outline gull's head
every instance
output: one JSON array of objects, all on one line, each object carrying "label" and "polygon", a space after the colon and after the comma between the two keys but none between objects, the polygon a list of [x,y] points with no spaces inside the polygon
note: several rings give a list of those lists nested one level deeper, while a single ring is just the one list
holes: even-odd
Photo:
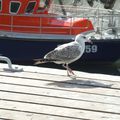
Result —
[{"label": "gull's head", "polygon": [[77,41],[79,43],[83,42],[87,42],[92,43],[92,41],[86,37],[86,36],[82,34],[78,34],[77,36],[76,34],[75,41]]}]

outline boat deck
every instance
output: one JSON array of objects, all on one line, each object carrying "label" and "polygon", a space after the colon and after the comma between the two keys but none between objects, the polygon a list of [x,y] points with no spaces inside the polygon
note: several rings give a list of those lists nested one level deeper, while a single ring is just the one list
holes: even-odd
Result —
[{"label": "boat deck", "polygon": [[120,77],[118,76],[88,73],[75,71],[76,75],[79,77],[75,80],[66,76],[66,71],[62,70],[46,68],[29,66],[17,66],[19,67],[23,67],[23,72],[14,72],[6,71],[2,68],[6,68],[8,66],[5,64],[0,64],[0,120],[120,120]]}]

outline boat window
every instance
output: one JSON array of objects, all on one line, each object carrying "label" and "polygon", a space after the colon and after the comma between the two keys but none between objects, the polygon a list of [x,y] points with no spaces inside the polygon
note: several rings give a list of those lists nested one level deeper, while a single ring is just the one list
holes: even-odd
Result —
[{"label": "boat window", "polygon": [[37,11],[39,12],[40,11],[45,9],[45,8],[49,7],[49,4],[50,0],[40,0],[39,7]]},{"label": "boat window", "polygon": [[29,2],[29,3],[27,7],[25,12],[28,13],[32,13],[34,9],[36,2]]},{"label": "boat window", "polygon": [[0,12],[2,9],[2,0],[0,0]]},{"label": "boat window", "polygon": [[11,2],[10,8],[10,12],[13,13],[17,13],[20,7],[20,2]]}]

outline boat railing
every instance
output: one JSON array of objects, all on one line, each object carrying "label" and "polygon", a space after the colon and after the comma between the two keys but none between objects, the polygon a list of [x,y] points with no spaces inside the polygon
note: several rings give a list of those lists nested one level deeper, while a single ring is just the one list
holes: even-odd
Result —
[{"label": "boat railing", "polygon": [[77,16],[75,15],[79,16],[90,15],[94,15],[99,12],[99,14],[103,14],[102,15],[111,12],[109,11],[113,11],[111,10],[103,9],[98,7],[98,8],[87,7],[83,6],[79,6],[65,5],[52,4],[51,8],[50,8],[49,12],[54,13],[60,14],[61,13],[62,14],[63,13],[64,15],[63,11],[67,12],[66,13],[66,15],[73,15]]},{"label": "boat railing", "polygon": [[[91,20],[94,26],[96,32],[101,34],[103,32],[107,30],[111,30],[110,29],[114,30],[116,29],[120,34],[120,11],[118,10],[114,10],[99,8],[101,7],[96,8],[81,6],[64,5],[62,5],[62,6],[57,4],[53,4],[52,8],[50,9],[51,11],[49,12],[58,13],[56,14],[62,13],[62,12],[64,9],[63,15],[65,12],[67,16],[77,17],[81,17],[86,18]],[[62,8],[63,10],[61,10]]]}]

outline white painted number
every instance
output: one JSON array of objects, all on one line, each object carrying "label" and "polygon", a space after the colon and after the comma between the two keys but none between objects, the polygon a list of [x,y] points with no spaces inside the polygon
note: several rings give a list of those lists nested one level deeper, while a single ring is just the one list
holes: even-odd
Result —
[{"label": "white painted number", "polygon": [[86,53],[95,53],[99,50],[98,49],[97,45],[86,45],[85,50]]}]

